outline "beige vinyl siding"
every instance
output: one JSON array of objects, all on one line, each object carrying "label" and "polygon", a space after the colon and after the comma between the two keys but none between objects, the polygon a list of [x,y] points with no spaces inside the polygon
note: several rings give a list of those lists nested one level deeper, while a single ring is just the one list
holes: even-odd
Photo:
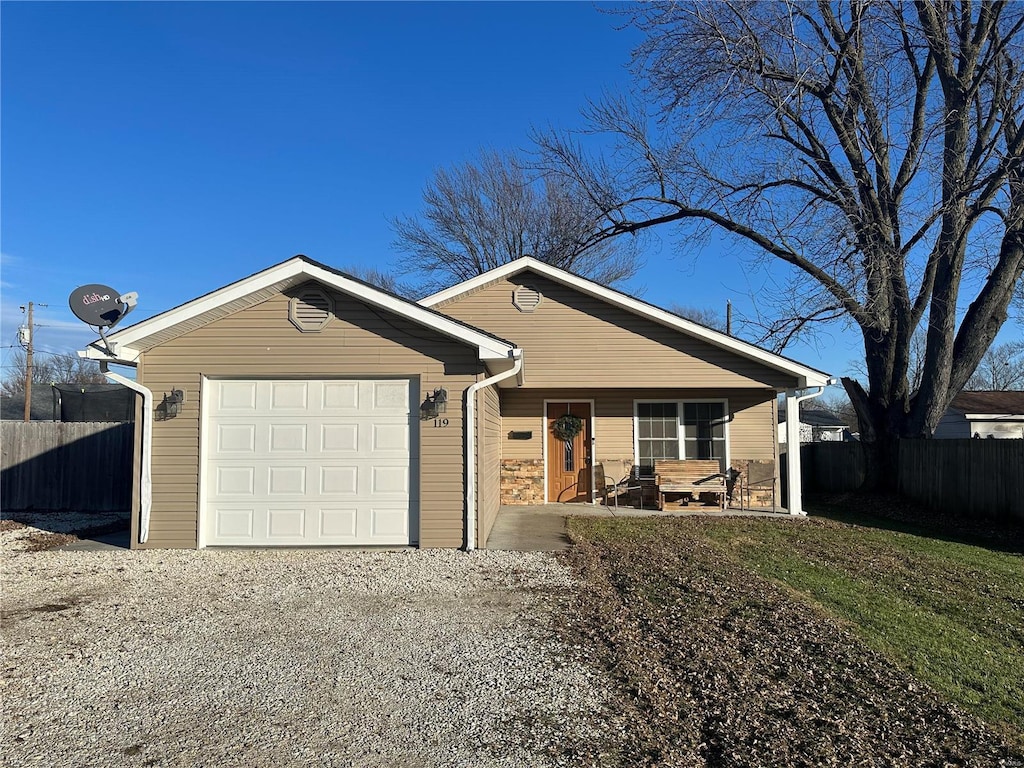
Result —
[{"label": "beige vinyl siding", "polygon": [[[185,402],[177,418],[156,422],[153,437],[153,506],[148,547],[197,547],[197,513],[199,501],[201,377],[225,378],[364,378],[393,376],[410,379],[419,400],[439,386],[449,390],[448,427],[435,427],[433,421],[419,422],[419,468],[412,475],[419,488],[418,529],[412,535],[421,547],[458,547],[463,545],[464,497],[463,425],[462,404],[466,387],[475,381],[481,369],[475,349],[345,295],[335,294],[335,316],[322,332],[301,332],[288,321],[288,300],[304,288],[299,286],[145,352],[138,380],[153,391],[156,403],[173,388],[185,390]],[[410,490],[415,501],[417,485]]]},{"label": "beige vinyl siding", "polygon": [[[730,459],[775,459],[775,391],[768,389],[713,390],[707,389],[655,389],[637,390],[569,389],[546,390],[521,389],[501,391],[502,427],[501,449],[503,458],[528,459],[542,459],[545,431],[543,416],[545,402],[594,400],[595,461],[623,459],[634,460],[634,400],[675,401],[709,399],[726,399],[732,418],[728,425],[728,447]],[[532,440],[509,440],[508,432],[533,430]]]},{"label": "beige vinyl siding", "polygon": [[[608,304],[543,277],[527,272],[495,282],[436,307],[439,311],[508,340],[525,350],[526,387],[577,387],[584,380],[601,387],[664,387],[713,388],[762,387],[781,388],[795,386],[794,377]],[[543,294],[543,301],[531,312],[520,312],[512,303],[512,294],[519,285],[533,286]],[[680,294],[691,295],[693,287],[680,280]]]},{"label": "beige vinyl siding", "polygon": [[477,443],[477,502],[478,514],[476,547],[481,548],[486,547],[486,542],[498,513],[500,505],[500,471],[502,422],[498,389],[492,385],[480,391],[477,396],[477,420],[478,424]]}]

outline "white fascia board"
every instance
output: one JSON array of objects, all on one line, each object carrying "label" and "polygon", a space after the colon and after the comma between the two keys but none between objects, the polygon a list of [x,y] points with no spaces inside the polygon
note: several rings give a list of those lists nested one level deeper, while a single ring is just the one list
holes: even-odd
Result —
[{"label": "white fascia board", "polygon": [[555,281],[671,328],[683,332],[734,353],[797,377],[799,388],[827,386],[831,378],[828,374],[790,360],[723,333],[705,327],[674,314],[548,264],[532,257],[522,257],[457,285],[422,299],[419,303],[426,307],[431,307],[486,285],[494,281],[528,270],[541,274]]},{"label": "white fascia board", "polygon": [[531,268],[541,272],[543,267],[551,267],[545,263],[532,257],[524,256],[490,270],[482,274],[421,299],[418,303],[426,307],[433,307],[442,302],[484,286],[489,283]]},{"label": "white fascia board", "polygon": [[110,346],[114,354],[110,355],[100,342],[94,342],[89,344],[85,350],[78,351],[78,356],[83,358],[111,363],[134,366],[138,364],[139,352],[135,350],[125,349],[119,344],[111,342]]},{"label": "white fascia board", "polygon": [[[301,258],[296,257],[137,324],[111,334],[108,339],[118,358],[136,361],[141,351],[134,345],[152,335],[280,282],[298,277],[317,281],[424,326],[430,327],[444,335],[476,346],[481,360],[503,360],[509,357],[514,346],[435,312],[373,288],[364,283],[347,278]],[[94,342],[86,352],[87,356],[97,359],[112,359]]]},{"label": "white fascia board", "polygon": [[965,413],[965,418],[972,420],[1024,420],[1024,414],[1016,414],[1006,413],[996,414],[974,413]]}]

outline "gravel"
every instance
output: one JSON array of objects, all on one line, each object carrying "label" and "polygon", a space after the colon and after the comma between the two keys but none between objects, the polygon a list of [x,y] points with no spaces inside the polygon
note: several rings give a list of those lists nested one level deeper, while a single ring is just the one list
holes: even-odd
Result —
[{"label": "gravel", "polygon": [[3,584],[3,697],[5,704],[4,762],[9,765],[142,766],[541,766],[573,763],[574,745],[593,745],[609,736],[601,732],[607,682],[551,635],[551,613],[574,587],[569,573],[547,553],[427,551],[394,552],[234,550],[176,551],[24,552],[5,545]]}]

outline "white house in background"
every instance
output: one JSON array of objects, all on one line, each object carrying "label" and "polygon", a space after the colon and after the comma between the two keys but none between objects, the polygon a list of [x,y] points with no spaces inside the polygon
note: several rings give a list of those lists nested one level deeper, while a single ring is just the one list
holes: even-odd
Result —
[{"label": "white house in background", "polygon": [[[799,416],[800,426],[800,444],[815,442],[838,442],[844,440],[849,431],[849,425],[831,413],[822,409],[802,408]],[[780,445],[786,443],[786,434],[785,425],[787,412],[784,406],[780,404],[778,412],[778,437]]]},{"label": "white house in background", "polygon": [[954,398],[935,430],[934,438],[985,438],[1024,439],[1024,391],[963,391]]}]

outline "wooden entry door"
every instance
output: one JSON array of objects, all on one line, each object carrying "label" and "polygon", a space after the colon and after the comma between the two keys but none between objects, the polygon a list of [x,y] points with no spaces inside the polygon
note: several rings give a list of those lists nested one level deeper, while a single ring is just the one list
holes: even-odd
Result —
[{"label": "wooden entry door", "polygon": [[[588,402],[547,403],[546,422],[547,456],[546,461],[547,487],[547,501],[552,502],[582,502],[591,500],[591,458],[590,454],[591,434],[591,406]],[[554,436],[552,425],[556,420],[567,413],[582,419],[584,429],[570,441],[564,441]]]}]

